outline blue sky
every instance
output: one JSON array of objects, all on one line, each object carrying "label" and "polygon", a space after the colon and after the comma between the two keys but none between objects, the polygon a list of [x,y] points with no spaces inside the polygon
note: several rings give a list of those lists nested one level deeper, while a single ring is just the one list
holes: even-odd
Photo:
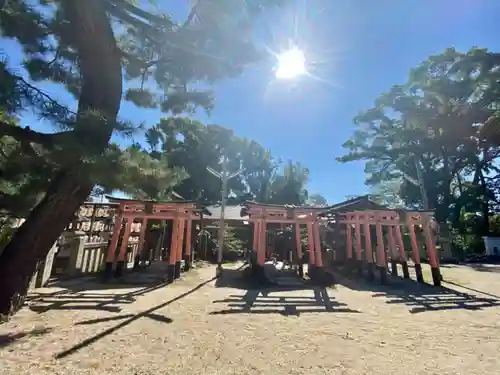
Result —
[{"label": "blue sky", "polygon": [[[269,14],[260,23],[256,35],[258,43],[277,51],[293,39],[305,50],[307,59],[322,63],[311,68],[311,73],[322,79],[302,78],[292,83],[275,82],[271,65],[265,64],[248,68],[242,76],[216,83],[216,105],[209,118],[202,113],[197,116],[202,122],[215,123],[233,129],[237,135],[254,139],[272,151],[273,155],[299,162],[310,169],[309,191],[320,193],[333,203],[343,200],[346,196],[366,193],[362,163],[338,164],[334,158],[343,154],[342,144],[353,132],[352,118],[361,110],[369,108],[379,94],[389,89],[391,85],[405,82],[409,69],[431,55],[442,52],[446,47],[453,46],[460,50],[467,50],[473,46],[485,47],[500,52],[500,26],[496,26],[500,12],[500,0],[296,0],[289,8]],[[163,116],[160,112],[138,109],[126,103],[119,112],[122,118],[153,125]],[[10,67],[20,67],[21,55],[14,42],[0,40],[0,50],[9,57]],[[166,9],[181,20],[187,12],[186,1],[163,1]],[[60,88],[53,85],[44,85],[45,90],[63,103],[74,105],[71,98]],[[23,123],[35,129],[49,131],[50,127],[28,113],[23,116]]]}]

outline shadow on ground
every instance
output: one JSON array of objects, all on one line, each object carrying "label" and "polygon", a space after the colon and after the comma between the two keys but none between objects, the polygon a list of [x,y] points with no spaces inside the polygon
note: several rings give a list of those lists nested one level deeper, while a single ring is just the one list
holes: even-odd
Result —
[{"label": "shadow on ground", "polygon": [[489,259],[478,261],[462,262],[455,264],[441,264],[440,267],[443,268],[450,268],[467,267],[479,272],[483,272],[500,273],[500,262],[497,257],[493,259]]},{"label": "shadow on ground", "polygon": [[[134,302],[137,298],[158,289],[165,287],[168,283],[160,283],[140,287],[123,284],[104,284],[95,279],[80,280],[76,279],[53,283],[48,287],[58,287],[64,289],[54,292],[45,292],[43,290],[37,290],[29,294],[27,298],[28,308],[33,311],[39,313],[44,313],[50,310],[96,310],[117,313],[121,311],[123,305],[130,304]],[[134,289],[134,290],[118,294],[117,289],[124,289],[123,288]]]},{"label": "shadow on ground", "polygon": [[470,263],[465,265],[479,272],[485,272],[500,273],[500,265],[498,264],[492,264],[474,263]]},{"label": "shadow on ground", "polygon": [[55,359],[62,359],[86,347],[128,325],[141,318],[149,318],[164,323],[172,323],[174,320],[154,312],[176,302],[189,295],[194,293],[206,285],[215,280],[215,278],[212,278],[203,282],[186,292],[181,294],[176,297],[138,313],[134,314],[129,314],[118,316],[114,316],[105,318],[82,321],[75,323],[75,325],[84,325],[97,324],[105,322],[122,320],[121,322],[107,329],[100,333],[88,338],[66,350],[63,351],[55,355]]},{"label": "shadow on ground", "polygon": [[29,331],[0,335],[0,349],[8,346],[12,344],[21,339],[26,338],[45,335],[53,330],[49,328],[36,328]]},{"label": "shadow on ground", "polygon": [[[322,312],[343,313],[360,313],[358,311],[348,308],[346,304],[334,300],[329,294],[326,288],[316,286],[304,280],[297,278],[290,278],[289,283],[285,282],[281,285],[268,285],[264,286],[249,275],[249,268],[244,267],[233,270],[225,270],[222,276],[216,281],[216,287],[246,290],[244,295],[231,294],[225,299],[213,301],[214,304],[222,304],[225,308],[218,311],[211,312],[210,315],[245,314],[280,314],[284,316],[299,316],[304,313],[318,313]],[[301,295],[291,295],[287,292],[302,291]]]},{"label": "shadow on ground", "polygon": [[[375,292],[371,297],[378,298],[384,297],[388,305],[401,304],[408,306],[410,313],[419,313],[431,311],[452,310],[460,309],[469,310],[480,310],[486,308],[500,306],[500,300],[493,295],[487,294],[490,298],[485,298],[463,292],[444,286],[438,287],[423,283],[418,283],[412,280],[407,280],[397,277],[389,277],[389,285],[384,285],[374,282],[368,282],[362,279],[337,275],[338,284],[353,290],[366,291]],[[469,288],[465,288],[471,291],[486,294],[482,292]],[[464,287],[457,284],[445,283],[462,288]]]}]

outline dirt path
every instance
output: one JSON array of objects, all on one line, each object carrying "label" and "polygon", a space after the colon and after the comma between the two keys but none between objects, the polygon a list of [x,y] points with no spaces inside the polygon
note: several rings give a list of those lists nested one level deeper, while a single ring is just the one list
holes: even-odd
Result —
[{"label": "dirt path", "polygon": [[[190,273],[173,285],[148,291],[139,288],[80,290],[76,285],[72,290],[40,289],[32,302],[9,323],[0,327],[0,374],[271,374],[461,374],[497,374],[500,363],[500,310],[491,296],[475,297],[448,291],[433,294],[417,292],[408,293],[358,286],[353,290],[347,285],[340,285],[333,289],[274,292],[267,295],[234,288],[215,287],[213,267],[207,267]],[[489,273],[486,277],[500,286],[500,274]],[[464,273],[477,271],[455,270]]]}]

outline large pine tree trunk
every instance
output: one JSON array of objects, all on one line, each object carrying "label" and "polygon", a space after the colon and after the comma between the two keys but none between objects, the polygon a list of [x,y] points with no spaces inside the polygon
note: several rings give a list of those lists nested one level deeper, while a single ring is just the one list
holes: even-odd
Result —
[{"label": "large pine tree trunk", "polygon": [[[78,50],[82,84],[75,130],[75,136],[83,147],[87,147],[96,153],[104,151],[109,141],[121,102],[122,82],[120,56],[109,20],[101,0],[87,0],[83,1],[65,0],[61,2],[64,13],[69,22],[69,35],[63,36]],[[22,305],[30,279],[36,268],[37,261],[46,257],[48,252],[76,211],[78,207],[88,196],[93,186],[93,181],[86,171],[86,167],[81,158],[77,155],[69,162],[66,170],[61,171],[51,184],[44,198],[32,212],[4,250],[0,258],[0,317],[7,317],[16,311]],[[89,112],[100,115],[89,116]]]}]

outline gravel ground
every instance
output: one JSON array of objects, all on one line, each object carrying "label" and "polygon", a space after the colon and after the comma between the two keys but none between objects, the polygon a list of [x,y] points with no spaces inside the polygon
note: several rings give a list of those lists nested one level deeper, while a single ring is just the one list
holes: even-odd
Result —
[{"label": "gravel ground", "polygon": [[103,289],[95,284],[81,282],[69,284],[70,289],[52,288],[37,289],[29,304],[10,322],[0,326],[0,374],[271,374],[416,374],[498,374],[500,363],[500,312],[495,291],[500,289],[500,274],[494,268],[480,271],[461,266],[443,267],[444,279],[459,280],[462,285],[454,290],[411,287],[406,293],[402,288],[383,288],[376,285],[352,284],[343,280],[334,288],[259,293],[231,287],[216,287],[212,277],[215,273],[213,266],[194,270],[172,285],[159,288],[129,288]]}]

